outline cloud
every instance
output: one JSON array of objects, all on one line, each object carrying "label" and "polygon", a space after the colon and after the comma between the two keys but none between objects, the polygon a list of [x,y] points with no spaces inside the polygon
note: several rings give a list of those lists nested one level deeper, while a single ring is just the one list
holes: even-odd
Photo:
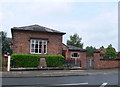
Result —
[{"label": "cloud", "polygon": [[[4,30],[9,32],[9,36],[11,35],[10,28],[16,26],[20,26],[34,24],[36,23],[44,26],[47,27],[62,31],[66,32],[68,34],[64,35],[64,42],[65,44],[67,40],[71,34],[78,33],[82,39],[82,43],[83,41],[85,46],[90,45],[94,46],[99,47],[102,45],[104,45],[106,46],[111,43],[117,48],[117,25],[117,8],[106,11],[99,13],[94,16],[94,12],[98,12],[99,11],[95,11],[91,12],[93,14],[92,18],[88,19],[84,17],[84,13],[83,15],[80,14],[82,14],[80,10],[81,7],[77,8],[74,6],[75,4],[68,2],[39,2],[38,0],[38,2],[31,0],[33,1],[27,2],[21,2],[19,3],[15,2],[11,2],[5,3],[2,5],[2,9],[4,9],[2,12],[2,17],[3,15],[5,16],[2,23],[3,23],[3,28]],[[76,14],[78,14],[77,16],[80,16],[80,18],[79,17],[75,17],[76,15],[73,14],[73,13],[77,11],[79,13]],[[86,17],[89,16],[88,18],[92,16],[90,15],[85,14]],[[86,7],[86,12],[90,13],[89,12]],[[81,18],[82,16],[84,20],[79,19]],[[76,11],[73,11],[73,7],[75,9]],[[105,8],[103,7],[104,8],[100,10],[102,10]],[[91,11],[91,7],[90,10]],[[0,12],[1,14],[1,10]],[[72,13],[73,15],[71,15]],[[84,8],[83,9],[84,11]]]},{"label": "cloud", "polygon": [[2,16],[1,13],[5,16],[4,17],[2,20],[2,23],[1,23],[3,27],[3,30],[8,32],[8,36],[11,36],[10,28],[16,26],[20,26],[32,24],[39,23],[43,23],[45,19],[45,21],[46,21],[51,19],[52,20],[51,18],[54,16],[59,15],[61,15],[62,12],[62,15],[65,15],[69,13],[71,5],[70,7],[70,3],[64,2],[59,2],[61,3],[55,2],[41,2],[43,3],[39,2],[34,2],[34,1],[32,2],[19,2],[21,3],[15,2],[10,2],[6,3],[6,2],[1,5],[2,10],[3,9],[2,13],[0,10],[0,16]]},{"label": "cloud", "polygon": [[31,0],[1,0],[1,2],[118,2],[118,0],[33,0],[35,1]]},{"label": "cloud", "polygon": [[93,19],[85,21],[76,20],[70,21],[66,21],[63,23],[57,24],[55,23],[47,24],[48,26],[49,27],[61,30],[62,31],[66,31],[67,34],[64,37],[64,42],[65,44],[68,38],[69,40],[69,36],[75,33],[78,33],[82,38],[82,42],[84,42],[84,47],[88,46],[86,45],[90,46],[90,45],[94,46],[98,48],[103,45],[103,46],[107,47],[109,44],[113,44],[113,45],[117,50],[118,46],[118,40],[117,42],[118,38],[118,15],[117,8],[113,9],[113,10],[102,13],[93,18]]},{"label": "cloud", "polygon": [[[23,2],[19,3],[13,2],[9,2],[11,3],[5,3],[5,5],[3,5],[3,9],[5,6],[6,8],[4,9],[10,12],[10,10],[13,14],[14,15],[23,15],[23,16],[25,15],[30,16],[30,15],[34,16],[32,15],[40,17],[41,16],[49,16],[54,14],[55,13],[64,13],[62,14],[69,12],[70,8],[69,4],[64,2],[59,2],[61,3],[55,2],[49,2],[51,3],[47,2],[41,2],[43,3],[39,2]],[[7,7],[6,6],[7,4]]]},{"label": "cloud", "polygon": [[[3,17],[3,12],[1,6],[0,7],[0,24],[3,24],[2,23],[4,16]],[[3,31],[2,26],[3,25],[1,25],[0,26],[0,31]]]}]

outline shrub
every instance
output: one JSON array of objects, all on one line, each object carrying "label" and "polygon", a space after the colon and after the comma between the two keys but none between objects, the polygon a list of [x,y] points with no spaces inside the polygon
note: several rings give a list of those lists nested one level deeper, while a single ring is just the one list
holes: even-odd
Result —
[{"label": "shrub", "polygon": [[48,67],[61,67],[65,64],[64,63],[65,58],[63,56],[59,55],[46,55],[46,63]]},{"label": "shrub", "polygon": [[11,57],[11,61],[13,66],[16,67],[37,67],[39,65],[40,61],[40,56],[39,55],[25,54],[13,54]]}]

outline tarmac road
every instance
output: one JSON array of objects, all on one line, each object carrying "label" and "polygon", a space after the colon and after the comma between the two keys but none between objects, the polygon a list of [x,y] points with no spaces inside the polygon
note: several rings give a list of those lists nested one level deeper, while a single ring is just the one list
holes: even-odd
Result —
[{"label": "tarmac road", "polygon": [[[95,70],[48,70],[28,71],[12,71],[8,72],[4,71],[5,72],[0,72],[1,75],[2,73],[2,77],[0,76],[1,77],[0,80],[2,79],[2,82],[3,86],[1,87],[22,87],[20,86],[25,87],[47,87],[45,86],[54,87],[81,87],[81,85],[85,87],[89,87],[87,86],[94,87],[110,87],[107,85],[118,85],[119,78],[120,76],[119,69],[115,68],[117,69],[111,69]],[[120,87],[118,86],[111,86],[114,87]],[[119,77],[118,75],[119,73]]]},{"label": "tarmac road", "polygon": [[6,86],[8,87],[9,86],[13,87],[16,86],[14,87],[18,86],[22,86],[27,87],[28,85],[28,87],[32,86],[33,87],[38,86],[43,87],[50,86],[52,87],[57,86],[59,87],[70,86],[68,87],[73,86],[78,86],[82,87],[79,85],[98,85],[98,87],[103,87],[109,85],[118,85],[118,80],[119,82],[118,75],[119,74],[108,74],[104,75],[98,75],[82,76],[68,76],[52,77],[21,77],[17,78],[19,77],[15,78],[17,77],[11,78],[13,77],[8,77],[2,78],[2,83],[3,87]]}]

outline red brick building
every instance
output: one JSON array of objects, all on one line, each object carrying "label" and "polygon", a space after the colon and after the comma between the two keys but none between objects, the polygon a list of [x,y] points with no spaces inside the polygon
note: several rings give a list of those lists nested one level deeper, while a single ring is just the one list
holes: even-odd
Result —
[{"label": "red brick building", "polygon": [[37,54],[48,55],[46,54],[53,55],[62,55],[62,37],[65,33],[64,32],[60,32],[52,29],[37,25],[30,25],[32,26],[17,27],[11,28],[12,33],[13,45],[13,53],[26,54]]},{"label": "red brick building", "polygon": [[84,49],[73,46],[66,46],[64,43],[63,45],[63,56],[65,56],[66,60],[67,62],[68,60],[68,64],[69,63],[71,67],[78,67],[84,69],[86,69],[87,65],[86,67],[86,50],[84,50]]},{"label": "red brick building", "polygon": [[[87,58],[86,55],[86,50],[73,46],[66,46],[66,45],[62,43],[62,36],[67,33],[58,31],[48,28],[38,25],[30,25],[32,26],[15,27],[11,28],[13,44],[12,49],[13,49],[13,53],[24,54],[38,54],[42,56],[49,55],[61,55],[65,56],[66,60],[72,67],[79,67],[83,69],[91,68],[96,69],[113,68],[115,68],[120,67],[119,65],[118,67],[119,62],[116,60],[111,60],[109,61],[103,60],[103,56],[100,55],[103,54],[104,56],[105,51],[102,47],[100,51],[99,49],[99,52],[95,52],[93,57]],[[45,66],[45,57],[41,58],[40,63],[41,65],[39,66]],[[114,63],[114,67],[113,65]]]},{"label": "red brick building", "polygon": [[[67,46],[62,43],[62,36],[66,33],[58,31],[52,29],[37,25],[30,25],[32,26],[15,27],[11,28],[12,34],[13,44],[12,49],[13,47],[13,53],[24,54],[32,54],[49,55],[61,55],[65,56],[66,60],[69,60],[73,62],[72,66],[78,66],[76,67],[86,68],[86,53],[84,49],[83,51],[83,49],[72,46]],[[42,65],[40,66],[44,65],[45,59],[40,58],[42,59],[41,62]]]}]

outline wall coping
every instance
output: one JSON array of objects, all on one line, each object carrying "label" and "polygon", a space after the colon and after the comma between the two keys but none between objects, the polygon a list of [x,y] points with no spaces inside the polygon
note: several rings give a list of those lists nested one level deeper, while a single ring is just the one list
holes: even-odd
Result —
[{"label": "wall coping", "polygon": [[120,58],[112,59],[114,58],[109,59],[111,58],[104,58],[99,60],[110,61],[118,61],[119,60],[120,62]]}]

